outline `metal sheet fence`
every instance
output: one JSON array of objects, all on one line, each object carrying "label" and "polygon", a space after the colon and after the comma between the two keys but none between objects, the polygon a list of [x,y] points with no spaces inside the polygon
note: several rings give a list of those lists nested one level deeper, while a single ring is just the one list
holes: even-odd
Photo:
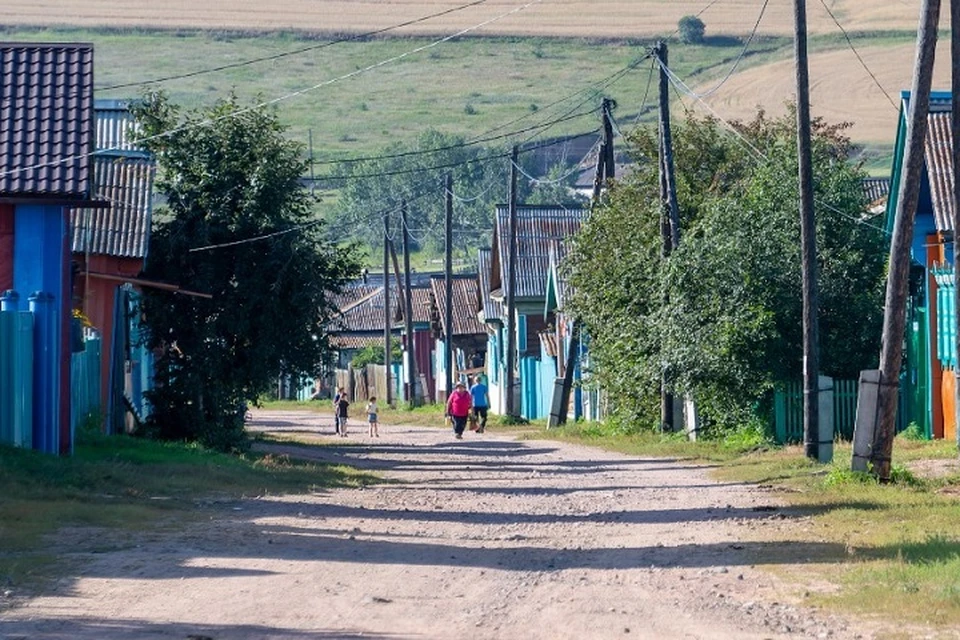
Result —
[{"label": "metal sheet fence", "polygon": [[86,336],[84,342],[84,351],[72,354],[71,361],[71,425],[74,430],[83,424],[87,419],[96,417],[101,413],[100,400],[101,386],[100,382],[101,364],[101,339],[97,336]]},{"label": "metal sheet fence", "polygon": [[33,314],[15,310],[1,310],[0,315],[0,442],[18,447],[31,448],[33,444],[33,367],[34,355]]}]

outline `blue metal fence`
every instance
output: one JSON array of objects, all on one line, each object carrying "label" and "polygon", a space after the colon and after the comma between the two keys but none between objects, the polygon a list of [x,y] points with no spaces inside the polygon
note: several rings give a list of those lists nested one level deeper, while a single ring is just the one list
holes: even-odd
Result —
[{"label": "blue metal fence", "polygon": [[73,354],[71,358],[71,426],[74,430],[90,417],[94,417],[100,415],[101,393],[101,339],[98,335],[91,333],[84,337],[84,350]]}]

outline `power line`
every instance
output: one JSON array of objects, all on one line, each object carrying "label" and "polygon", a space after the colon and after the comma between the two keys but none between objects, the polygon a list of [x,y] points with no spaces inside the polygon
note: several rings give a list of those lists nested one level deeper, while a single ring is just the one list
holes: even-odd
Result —
[{"label": "power line", "polygon": [[308,52],[322,49],[339,44],[368,38],[405,27],[428,21],[432,19],[467,9],[487,2],[490,0],[474,0],[473,2],[372,31],[336,39],[332,41],[305,47],[295,50],[236,62],[179,74],[172,75],[135,82],[120,83],[97,88],[98,90],[106,91],[136,86],[155,84],[194,77],[201,75],[237,68],[298,55]]},{"label": "power line", "polygon": [[839,28],[851,50],[857,58],[860,63],[876,85],[885,96],[894,109],[899,112],[899,106],[881,84],[876,76],[868,66],[854,45],[849,35],[828,6],[824,0],[820,0],[822,5],[838,28]]}]

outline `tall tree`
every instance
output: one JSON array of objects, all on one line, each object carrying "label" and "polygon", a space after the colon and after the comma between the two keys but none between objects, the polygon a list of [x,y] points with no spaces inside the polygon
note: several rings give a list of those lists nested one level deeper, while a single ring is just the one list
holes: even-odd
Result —
[{"label": "tall tree", "polygon": [[[711,120],[692,120],[677,129],[675,143],[678,188],[686,240],[665,264],[659,257],[656,200],[656,142],[653,132],[641,131],[632,141],[641,167],[595,211],[577,242],[572,264],[576,308],[586,322],[600,378],[628,415],[653,422],[654,415],[647,415],[662,364],[669,366],[677,389],[697,397],[714,427],[736,427],[756,418],[756,406],[776,384],[800,377],[802,356],[799,227],[793,206],[797,192],[796,160],[791,117],[769,120],[760,113],[754,121],[740,126],[740,134],[764,155],[757,158]],[[882,230],[861,218],[864,205],[860,171],[846,160],[850,145],[839,128],[813,121],[816,186],[824,370],[828,375],[852,377],[876,357],[881,316],[884,254]],[[659,306],[664,287],[671,291],[669,305]]]},{"label": "tall tree", "polygon": [[355,250],[328,245],[311,211],[309,197],[297,183],[307,168],[300,145],[285,138],[275,113],[267,108],[242,106],[234,95],[205,110],[183,112],[162,94],[149,94],[136,111],[148,147],[158,156],[158,186],[167,203],[156,212],[146,277],[213,294],[211,300],[146,289],[143,294],[143,312],[151,345],[159,352],[149,428],[161,438],[194,439],[223,450],[244,447],[243,407],[268,389],[278,373],[315,373],[329,350],[323,329],[335,310],[331,296],[360,269]]}]

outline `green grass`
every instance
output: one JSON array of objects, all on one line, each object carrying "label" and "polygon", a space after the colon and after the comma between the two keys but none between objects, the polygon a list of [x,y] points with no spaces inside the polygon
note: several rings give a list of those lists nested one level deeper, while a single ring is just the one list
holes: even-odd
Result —
[{"label": "green grass", "polygon": [[[614,84],[602,88],[595,85],[642,55],[650,43],[598,42],[579,39],[479,37],[452,41],[278,103],[281,120],[290,127],[290,136],[306,144],[311,129],[316,161],[374,153],[393,141],[413,142],[426,127],[473,137],[531,112],[531,105],[538,105],[535,115],[515,125],[519,128],[561,116],[583,99],[589,107],[598,105],[602,93],[618,100],[617,116],[624,122],[634,120],[646,94],[647,118],[652,122],[655,91],[647,92],[650,63],[645,62]],[[234,36],[204,32],[132,31],[77,29],[7,29],[3,35],[7,40],[86,41],[95,43],[96,84],[100,88],[169,76],[260,57],[289,52],[319,42],[285,34]],[[345,43],[263,63],[162,83],[174,102],[189,106],[208,104],[232,91],[247,99],[273,99],[326,82],[411,51],[432,41],[420,38],[395,38]],[[742,47],[734,42],[727,47],[680,45],[671,47],[671,67],[692,83],[724,75]],[[790,40],[782,38],[762,38],[755,42],[742,68],[790,55]],[[599,123],[597,117],[587,117],[551,128],[548,135],[562,135],[593,130]],[[141,89],[136,86],[97,91],[97,97],[132,97]],[[576,99],[547,110],[556,99],[582,91]],[[315,168],[318,175],[329,168],[319,163]]]},{"label": "green grass", "polygon": [[277,493],[303,493],[317,487],[355,486],[376,481],[376,477],[341,466],[311,464],[274,456],[233,456],[216,453],[193,445],[155,442],[121,436],[85,436],[73,457],[60,458],[25,450],[0,446],[0,586],[30,584],[56,574],[54,555],[46,550],[45,539],[65,528],[90,527],[115,531],[147,529],[165,523],[172,526],[199,515],[198,504],[213,499],[235,499],[244,496]]}]

